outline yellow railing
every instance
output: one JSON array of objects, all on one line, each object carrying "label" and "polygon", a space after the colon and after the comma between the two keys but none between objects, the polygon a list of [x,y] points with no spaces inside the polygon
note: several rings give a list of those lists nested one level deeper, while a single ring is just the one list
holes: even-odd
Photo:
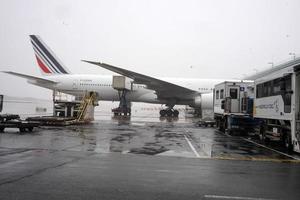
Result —
[{"label": "yellow railing", "polygon": [[84,119],[84,117],[86,113],[88,105],[93,105],[94,102],[96,98],[96,96],[95,92],[90,92],[92,93],[85,94],[81,102],[77,116],[77,121],[83,121]]}]

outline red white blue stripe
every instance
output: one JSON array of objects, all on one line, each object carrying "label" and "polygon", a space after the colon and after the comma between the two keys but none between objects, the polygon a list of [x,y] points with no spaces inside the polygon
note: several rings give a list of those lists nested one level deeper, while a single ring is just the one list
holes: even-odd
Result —
[{"label": "red white blue stripe", "polygon": [[43,43],[43,42],[39,36],[35,35],[30,35],[31,42],[34,50],[38,65],[43,73],[46,74],[50,75],[53,74],[68,74],[70,73],[67,69],[59,60],[45,43]]}]

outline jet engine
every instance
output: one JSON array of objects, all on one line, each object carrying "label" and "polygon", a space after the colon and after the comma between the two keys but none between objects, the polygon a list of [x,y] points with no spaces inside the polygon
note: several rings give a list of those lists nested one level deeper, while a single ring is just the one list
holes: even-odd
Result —
[{"label": "jet engine", "polygon": [[213,93],[203,93],[205,94],[200,94],[194,98],[194,102],[189,105],[194,108],[194,115],[198,116],[202,118],[207,118],[212,119],[213,117]]},{"label": "jet engine", "polygon": [[196,96],[192,105],[190,105],[191,107],[200,108],[201,108],[202,99],[200,94],[199,96]]},{"label": "jet engine", "polygon": [[206,94],[201,94],[201,99],[202,99],[201,103],[201,107],[203,110],[207,110],[211,109],[212,111],[213,107],[213,93],[204,93]]},{"label": "jet engine", "polygon": [[196,96],[192,105],[190,105],[191,107],[205,109],[213,109],[213,93],[204,93],[197,96]]}]

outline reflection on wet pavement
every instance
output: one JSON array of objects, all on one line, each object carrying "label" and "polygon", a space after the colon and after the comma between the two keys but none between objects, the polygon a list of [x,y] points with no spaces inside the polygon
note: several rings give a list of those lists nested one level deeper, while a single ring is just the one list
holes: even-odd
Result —
[{"label": "reflection on wet pavement", "polygon": [[102,153],[141,154],[145,155],[158,156],[194,157],[207,158],[232,159],[247,159],[251,160],[276,159],[291,159],[285,156],[255,145],[237,136],[231,137],[220,132],[210,127],[197,127],[195,119],[165,119],[149,118],[120,117],[118,118],[115,117],[111,118],[98,120],[89,125],[64,127],[55,127],[41,128],[32,134],[19,135],[12,133],[4,133],[0,135],[0,153],[6,153],[7,149],[47,149],[57,151],[80,151]]}]

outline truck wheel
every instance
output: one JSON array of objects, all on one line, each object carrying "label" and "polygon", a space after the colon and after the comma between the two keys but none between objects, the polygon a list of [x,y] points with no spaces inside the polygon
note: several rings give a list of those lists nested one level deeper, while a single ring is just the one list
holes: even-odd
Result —
[{"label": "truck wheel", "polygon": [[25,128],[19,128],[19,130],[21,134],[25,132]]},{"label": "truck wheel", "polygon": [[227,129],[226,128],[225,133],[227,133],[229,135],[234,135],[234,134],[233,130]]},{"label": "truck wheel", "polygon": [[224,133],[225,133],[225,131],[227,127],[226,122],[227,124],[226,119],[222,119],[224,120],[220,120],[219,125],[219,130]]},{"label": "truck wheel", "polygon": [[259,136],[258,134],[260,141],[265,142],[266,136],[265,135],[264,128],[260,127],[259,132]]},{"label": "truck wheel", "polygon": [[264,142],[265,138],[264,133],[260,132],[259,135],[259,140],[263,142]]},{"label": "truck wheel", "polygon": [[223,131],[222,127],[222,123],[220,119],[218,119],[216,123],[218,125],[216,125],[219,131]]},{"label": "truck wheel", "polygon": [[286,149],[290,152],[293,150],[293,147],[290,134],[286,134],[284,138],[284,145]]},{"label": "truck wheel", "polygon": [[33,127],[29,127],[28,130],[30,132],[34,131],[33,130]]},{"label": "truck wheel", "polygon": [[262,142],[266,145],[270,144],[270,138],[267,137],[265,132],[263,131],[264,132],[260,133],[259,137]]}]

